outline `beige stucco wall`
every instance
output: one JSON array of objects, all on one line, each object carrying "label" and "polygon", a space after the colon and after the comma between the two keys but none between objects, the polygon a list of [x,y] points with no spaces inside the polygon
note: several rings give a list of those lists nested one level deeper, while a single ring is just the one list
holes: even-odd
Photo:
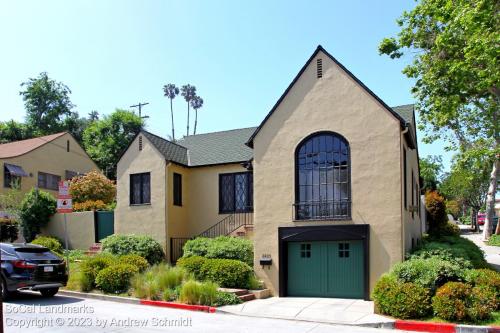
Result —
[{"label": "beige stucco wall", "polygon": [[[279,262],[278,251],[278,227],[285,226],[332,224],[370,224],[370,262],[369,283],[371,291],[376,280],[395,263],[402,260],[401,217],[400,125],[398,120],[386,110],[371,96],[349,77],[326,56],[319,52],[319,57],[323,58],[323,78],[317,79],[314,59],[264,126],[254,140],[254,174],[255,268],[257,273],[274,292],[278,293]],[[336,132],[344,136],[350,144],[351,156],[352,220],[343,222],[292,222],[292,205],[294,201],[294,152],[299,142],[312,133],[323,130]],[[271,254],[273,262],[271,269],[262,269],[256,260],[263,254]]]},{"label": "beige stucco wall", "polygon": [[[21,192],[27,192],[37,186],[38,178],[38,171],[61,176],[64,181],[66,170],[82,173],[86,173],[93,170],[98,170],[97,166],[88,156],[71,135],[66,133],[60,137],[34,150],[23,155],[11,158],[0,159],[1,166],[0,179],[0,193],[3,193],[9,189],[4,187],[4,163],[17,165],[22,167],[30,176],[21,178]],[[58,191],[42,189],[56,196]],[[66,149],[67,140],[70,140],[70,150],[68,153]]]},{"label": "beige stucco wall", "polygon": [[[68,245],[69,249],[75,249],[88,250],[90,246],[94,244],[95,240],[94,217],[94,212],[73,212],[75,213],[66,214],[67,221]],[[64,214],[55,214],[50,220],[47,226],[42,229],[42,234],[45,235],[54,236],[58,238],[63,242],[63,246],[65,245],[64,220]]]},{"label": "beige stucco wall", "polygon": [[[149,235],[161,243],[165,250],[167,249],[166,226],[166,205],[165,201],[166,193],[166,163],[164,158],[147,139],[143,136],[143,150],[139,151],[138,145],[139,135],[132,143],[130,147],[122,157],[119,162],[117,168],[117,205],[115,211],[115,234],[134,234]],[[144,172],[150,172],[151,192],[151,203],[142,205],[130,205],[129,197],[130,187],[130,174],[141,173]]]},{"label": "beige stucco wall", "polygon": [[[420,216],[422,211],[414,212],[413,217],[409,207],[410,205],[417,206],[420,199],[420,194],[418,193],[414,194],[414,202],[412,205],[412,182],[414,182],[415,189],[417,188],[419,180],[418,157],[416,149],[409,149],[402,136],[402,154],[404,154],[404,149],[406,149],[407,159],[407,185],[406,189],[408,197],[407,198],[408,201],[407,208],[404,207],[404,201],[402,206],[403,226],[403,237],[402,235],[404,255],[412,249],[412,242],[415,247],[422,238],[422,230],[423,228]],[[404,200],[404,180],[401,183],[402,195],[402,200]],[[403,173],[404,163],[401,163],[401,172]],[[412,179],[412,170],[413,172],[414,179]]]}]

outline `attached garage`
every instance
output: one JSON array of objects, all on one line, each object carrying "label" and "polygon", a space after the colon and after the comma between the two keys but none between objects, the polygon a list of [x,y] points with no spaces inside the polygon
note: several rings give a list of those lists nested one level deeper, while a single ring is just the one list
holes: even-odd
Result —
[{"label": "attached garage", "polygon": [[292,227],[279,228],[280,240],[280,296],[315,297],[327,297],[369,299],[369,295],[367,271],[368,272],[369,225],[337,225],[332,226]]}]

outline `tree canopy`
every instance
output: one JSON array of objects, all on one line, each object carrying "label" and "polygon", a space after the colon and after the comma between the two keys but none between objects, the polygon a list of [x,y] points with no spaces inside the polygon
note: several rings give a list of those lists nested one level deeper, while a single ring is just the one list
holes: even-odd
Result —
[{"label": "tree canopy", "polygon": [[436,190],[438,186],[439,182],[439,178],[443,168],[441,156],[434,156],[430,155],[420,159],[419,163],[420,169],[420,175],[423,179],[423,183],[422,190],[426,191],[429,190]]},{"label": "tree canopy", "polygon": [[137,115],[131,111],[117,109],[112,113],[90,123],[83,133],[83,144],[85,149],[90,156],[102,170],[104,170],[107,176],[114,179],[116,177],[115,170],[119,157],[128,146],[134,137],[141,129],[144,124],[142,119]]}]

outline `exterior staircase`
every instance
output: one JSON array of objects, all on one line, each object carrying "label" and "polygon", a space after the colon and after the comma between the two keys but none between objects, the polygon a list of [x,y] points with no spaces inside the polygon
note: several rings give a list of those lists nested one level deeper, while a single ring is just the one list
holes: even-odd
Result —
[{"label": "exterior staircase", "polygon": [[94,243],[94,244],[90,246],[88,250],[86,251],[85,252],[86,255],[95,255],[101,252],[102,250],[102,244],[100,243]]},{"label": "exterior staircase", "polygon": [[250,301],[256,299],[255,295],[254,294],[249,292],[249,290],[245,289],[237,289],[223,288],[219,288],[219,291],[231,293],[235,294],[238,298],[244,302]]}]

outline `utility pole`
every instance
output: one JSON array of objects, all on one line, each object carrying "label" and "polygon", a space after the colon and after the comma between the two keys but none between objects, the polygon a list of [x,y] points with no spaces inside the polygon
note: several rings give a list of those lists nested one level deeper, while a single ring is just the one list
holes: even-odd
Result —
[{"label": "utility pole", "polygon": [[135,105],[129,106],[132,108],[136,108],[137,106],[138,110],[139,116],[141,119],[146,119],[150,117],[148,116],[142,116],[142,107],[149,104],[148,102],[144,103],[139,103]]}]

